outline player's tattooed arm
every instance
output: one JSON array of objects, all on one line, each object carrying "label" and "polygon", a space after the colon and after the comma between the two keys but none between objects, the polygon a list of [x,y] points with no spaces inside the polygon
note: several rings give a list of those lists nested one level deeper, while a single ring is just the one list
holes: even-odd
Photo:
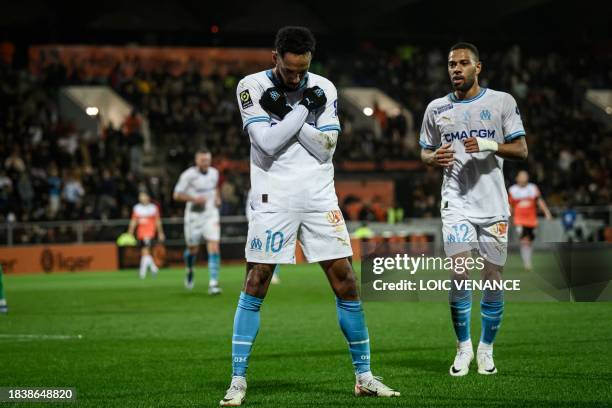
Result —
[{"label": "player's tattooed arm", "polygon": [[450,143],[447,143],[435,150],[425,149],[421,149],[421,160],[427,165],[434,167],[451,167],[453,164],[455,151],[452,147]]},{"label": "player's tattooed arm", "polygon": [[472,137],[465,140],[464,143],[466,153],[474,153],[486,151],[491,151],[504,159],[515,160],[526,160],[528,153],[528,149],[524,137],[519,137],[509,142],[501,144],[494,141],[476,137]]}]

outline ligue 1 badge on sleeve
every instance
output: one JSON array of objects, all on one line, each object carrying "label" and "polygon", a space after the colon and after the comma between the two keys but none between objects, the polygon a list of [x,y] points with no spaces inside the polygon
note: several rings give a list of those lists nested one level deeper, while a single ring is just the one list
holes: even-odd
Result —
[{"label": "ligue 1 badge on sleeve", "polygon": [[253,106],[253,102],[248,89],[243,91],[239,93],[239,95],[242,108],[245,109],[249,108],[249,107]]}]

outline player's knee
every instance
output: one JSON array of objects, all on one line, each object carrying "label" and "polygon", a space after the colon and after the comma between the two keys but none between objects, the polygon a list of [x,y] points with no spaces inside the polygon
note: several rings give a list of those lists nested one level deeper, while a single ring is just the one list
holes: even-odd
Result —
[{"label": "player's knee", "polygon": [[245,283],[245,291],[250,294],[254,294],[256,296],[261,297],[265,296],[265,291],[267,282],[269,281],[272,275],[274,265],[262,264],[249,264],[249,266]]},{"label": "player's knee", "polygon": [[220,251],[220,247],[218,242],[212,242],[208,244],[208,248],[207,248],[209,253],[219,253]]},{"label": "player's knee", "polygon": [[345,262],[343,261],[335,262],[331,269],[331,273],[333,276],[332,282],[337,296],[343,299],[353,298],[357,296],[358,293],[357,288],[357,278],[348,260]]},{"label": "player's knee", "polygon": [[483,280],[492,281],[497,281],[502,279],[502,267],[498,265],[487,263],[485,267],[482,271],[482,278]]}]

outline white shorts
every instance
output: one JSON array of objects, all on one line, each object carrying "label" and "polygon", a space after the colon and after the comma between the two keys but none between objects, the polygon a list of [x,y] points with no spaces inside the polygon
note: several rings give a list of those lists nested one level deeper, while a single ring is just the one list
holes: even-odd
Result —
[{"label": "white shorts", "polygon": [[501,266],[505,264],[507,256],[508,230],[508,219],[504,217],[498,217],[492,220],[478,221],[470,220],[465,216],[456,212],[443,209],[442,214],[444,249],[447,256],[453,256],[463,252],[468,252],[475,249],[489,262]]},{"label": "white shorts", "polygon": [[252,212],[249,222],[248,235],[245,250],[246,262],[270,264],[295,264],[295,257],[296,241],[299,241],[307,261],[311,263],[327,260],[345,258],[353,255],[349,235],[341,212],[337,207],[334,211],[322,212],[294,213],[296,212],[282,213]]},{"label": "white shorts", "polygon": [[201,244],[202,240],[211,241],[220,241],[220,218],[218,213],[212,214],[205,214],[191,213],[186,216],[184,222],[184,229],[185,241],[187,246],[196,246]]}]

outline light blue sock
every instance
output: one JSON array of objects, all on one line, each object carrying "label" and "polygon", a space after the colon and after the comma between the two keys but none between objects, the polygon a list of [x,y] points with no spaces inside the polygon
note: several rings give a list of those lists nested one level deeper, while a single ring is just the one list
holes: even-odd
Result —
[{"label": "light blue sock", "polygon": [[504,309],[503,290],[489,290],[485,289],[483,292],[483,296],[481,302],[481,311],[482,325],[480,342],[489,345],[493,344],[500,327]]},{"label": "light blue sock", "polygon": [[451,317],[458,342],[463,342],[470,339],[470,330],[471,312],[472,294],[470,290],[460,290],[455,288],[455,282],[453,282],[453,288],[450,292],[449,300],[451,311]]},{"label": "light blue sock", "polygon": [[218,253],[209,253],[208,257],[209,279],[217,281],[218,280],[220,263],[220,254]]},{"label": "light blue sock", "polygon": [[348,343],[353,365],[357,374],[364,373],[370,371],[370,352],[369,337],[361,302],[360,300],[354,301],[336,298],[336,302],[338,318],[341,329]]},{"label": "light blue sock", "polygon": [[195,262],[195,259],[196,257],[190,253],[188,249],[186,249],[183,256],[187,268],[189,272],[192,272],[193,270],[193,266]]},{"label": "light blue sock", "polygon": [[248,365],[248,361],[253,344],[258,332],[260,324],[260,309],[263,299],[252,296],[241,291],[234,319],[232,343],[232,362],[233,376],[241,376],[245,377]]},{"label": "light blue sock", "polygon": [[278,263],[275,267],[274,272],[273,270],[273,275],[277,276],[278,278],[279,276],[280,270],[280,266]]}]

